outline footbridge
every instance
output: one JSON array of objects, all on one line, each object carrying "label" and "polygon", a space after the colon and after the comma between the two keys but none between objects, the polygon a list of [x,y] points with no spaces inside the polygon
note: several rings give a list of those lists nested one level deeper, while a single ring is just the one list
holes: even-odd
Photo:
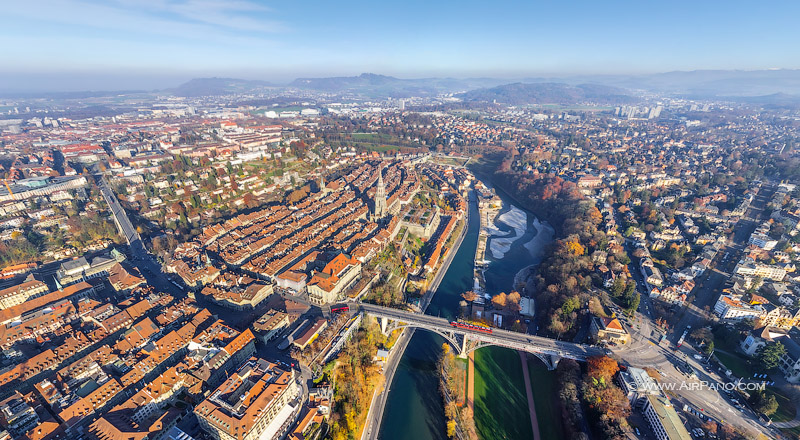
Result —
[{"label": "footbridge", "polygon": [[493,328],[491,333],[486,333],[474,330],[453,327],[447,319],[433,316],[363,303],[359,306],[364,313],[377,319],[381,326],[381,331],[385,333],[408,327],[418,328],[436,333],[445,338],[454,349],[457,354],[463,357],[473,351],[486,346],[494,345],[531,353],[541,359],[550,370],[555,369],[559,360],[565,358],[583,361],[590,357],[606,354],[602,348],[551,339],[543,337]]}]

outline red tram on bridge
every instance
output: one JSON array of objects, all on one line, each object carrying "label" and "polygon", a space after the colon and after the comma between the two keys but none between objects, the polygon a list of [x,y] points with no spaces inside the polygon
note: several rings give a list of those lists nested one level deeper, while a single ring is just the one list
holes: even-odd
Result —
[{"label": "red tram on bridge", "polygon": [[463,321],[462,319],[457,321],[451,321],[450,325],[454,327],[459,328],[470,330],[478,331],[483,333],[492,334],[492,328],[486,325],[478,323]]}]

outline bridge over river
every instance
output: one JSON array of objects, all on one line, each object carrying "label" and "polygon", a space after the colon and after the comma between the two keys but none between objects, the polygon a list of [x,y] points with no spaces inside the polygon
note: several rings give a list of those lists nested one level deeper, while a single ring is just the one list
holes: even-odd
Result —
[{"label": "bridge over river", "polygon": [[563,358],[568,358],[583,361],[590,357],[607,354],[602,348],[568,342],[532,335],[493,328],[491,333],[451,326],[448,319],[369,304],[361,303],[360,308],[365,314],[377,318],[381,325],[381,330],[385,332],[410,327],[422,329],[434,332],[445,338],[460,356],[465,356],[476,349],[491,345],[499,346],[531,353],[540,358],[550,370],[555,369],[559,360]]}]

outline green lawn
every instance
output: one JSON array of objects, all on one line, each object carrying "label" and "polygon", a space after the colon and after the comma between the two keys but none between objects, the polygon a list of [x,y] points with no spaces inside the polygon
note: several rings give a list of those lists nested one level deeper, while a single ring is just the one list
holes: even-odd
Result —
[{"label": "green lawn", "polygon": [[[483,440],[528,440],[532,438],[531,424],[522,374],[522,367],[518,353],[512,350],[493,346],[480,349],[475,352],[475,407],[474,416],[479,437]],[[547,422],[540,420],[540,424]]]},{"label": "green lawn", "polygon": [[719,361],[737,377],[747,378],[751,378],[755,372],[753,368],[749,364],[746,359],[743,358],[744,354],[732,354],[724,353],[720,351],[716,351],[714,355]]},{"label": "green lawn", "polygon": [[773,421],[780,422],[792,420],[796,417],[796,409],[790,398],[783,393],[783,391],[774,387],[767,387],[766,393],[774,395],[779,405],[778,410],[770,417]]},{"label": "green lawn", "polygon": [[[733,372],[732,373],[736,376],[747,379],[752,378],[754,373],[759,372],[759,369],[752,367],[742,355],[732,355],[718,351],[714,354],[720,362]],[[769,417],[774,421],[781,422],[795,419],[796,409],[790,398],[781,389],[774,387],[767,387],[766,392],[775,396],[779,406],[777,412]]]},{"label": "green lawn", "polygon": [[532,357],[528,362],[528,367],[541,438],[544,440],[559,440],[564,438],[561,422],[561,415],[558,409],[558,396],[556,375],[555,371],[549,371],[538,358]]}]

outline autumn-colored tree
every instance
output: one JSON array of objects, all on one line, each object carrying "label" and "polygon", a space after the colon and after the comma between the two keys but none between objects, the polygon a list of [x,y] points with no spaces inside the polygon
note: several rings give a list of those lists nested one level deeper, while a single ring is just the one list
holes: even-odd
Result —
[{"label": "autumn-colored tree", "polygon": [[563,247],[566,252],[572,255],[576,256],[580,256],[584,255],[585,251],[584,246],[580,242],[578,237],[570,237],[569,239],[563,242]]},{"label": "autumn-colored tree", "polygon": [[469,406],[464,406],[460,411],[463,432],[468,440],[478,440],[477,432],[474,420],[474,415],[472,411]]},{"label": "autumn-colored tree", "polygon": [[717,432],[718,426],[717,422],[711,420],[707,420],[702,426],[703,429],[708,433],[712,434],[716,434]]},{"label": "autumn-colored tree", "polygon": [[659,372],[654,368],[650,367],[645,367],[644,369],[648,374],[650,377],[656,380],[660,380],[661,376]]},{"label": "autumn-colored tree", "polygon": [[737,440],[738,436],[732,426],[728,424],[722,424],[718,432],[720,440]]},{"label": "autumn-colored tree", "polygon": [[603,219],[602,215],[596,206],[592,206],[589,210],[587,214],[589,219],[592,223],[597,224],[601,223]]},{"label": "autumn-colored tree", "polygon": [[297,203],[308,195],[304,188],[302,188],[291,191],[287,197],[286,201],[290,204],[295,204]]},{"label": "autumn-colored tree", "polygon": [[454,438],[456,434],[456,421],[452,419],[447,421],[446,426],[446,434],[448,438]]},{"label": "autumn-colored tree", "polygon": [[504,309],[507,307],[508,297],[506,293],[502,292],[492,297],[491,301],[494,307],[500,309]]},{"label": "autumn-colored tree", "polygon": [[513,312],[519,312],[521,308],[520,305],[521,297],[519,293],[515,291],[513,291],[507,295],[507,299],[506,303],[509,310]]},{"label": "autumn-colored tree", "polygon": [[615,374],[619,371],[619,364],[613,359],[607,356],[593,356],[588,359],[588,373],[590,377],[601,378],[605,379],[607,382],[611,380]]},{"label": "autumn-colored tree", "polygon": [[548,330],[552,333],[560,337],[563,332],[567,330],[567,326],[560,320],[558,312],[551,315],[550,323],[548,326]]},{"label": "autumn-colored tree", "polygon": [[251,207],[253,204],[254,206],[254,197],[251,192],[250,194],[249,192],[243,196],[243,200],[246,206]]},{"label": "autumn-colored tree", "polygon": [[468,302],[474,302],[477,298],[477,293],[473,291],[467,291],[461,294],[462,298]]},{"label": "autumn-colored tree", "polygon": [[589,301],[589,305],[588,308],[590,313],[594,316],[606,317],[607,315],[599,299],[595,298],[591,298]]}]

